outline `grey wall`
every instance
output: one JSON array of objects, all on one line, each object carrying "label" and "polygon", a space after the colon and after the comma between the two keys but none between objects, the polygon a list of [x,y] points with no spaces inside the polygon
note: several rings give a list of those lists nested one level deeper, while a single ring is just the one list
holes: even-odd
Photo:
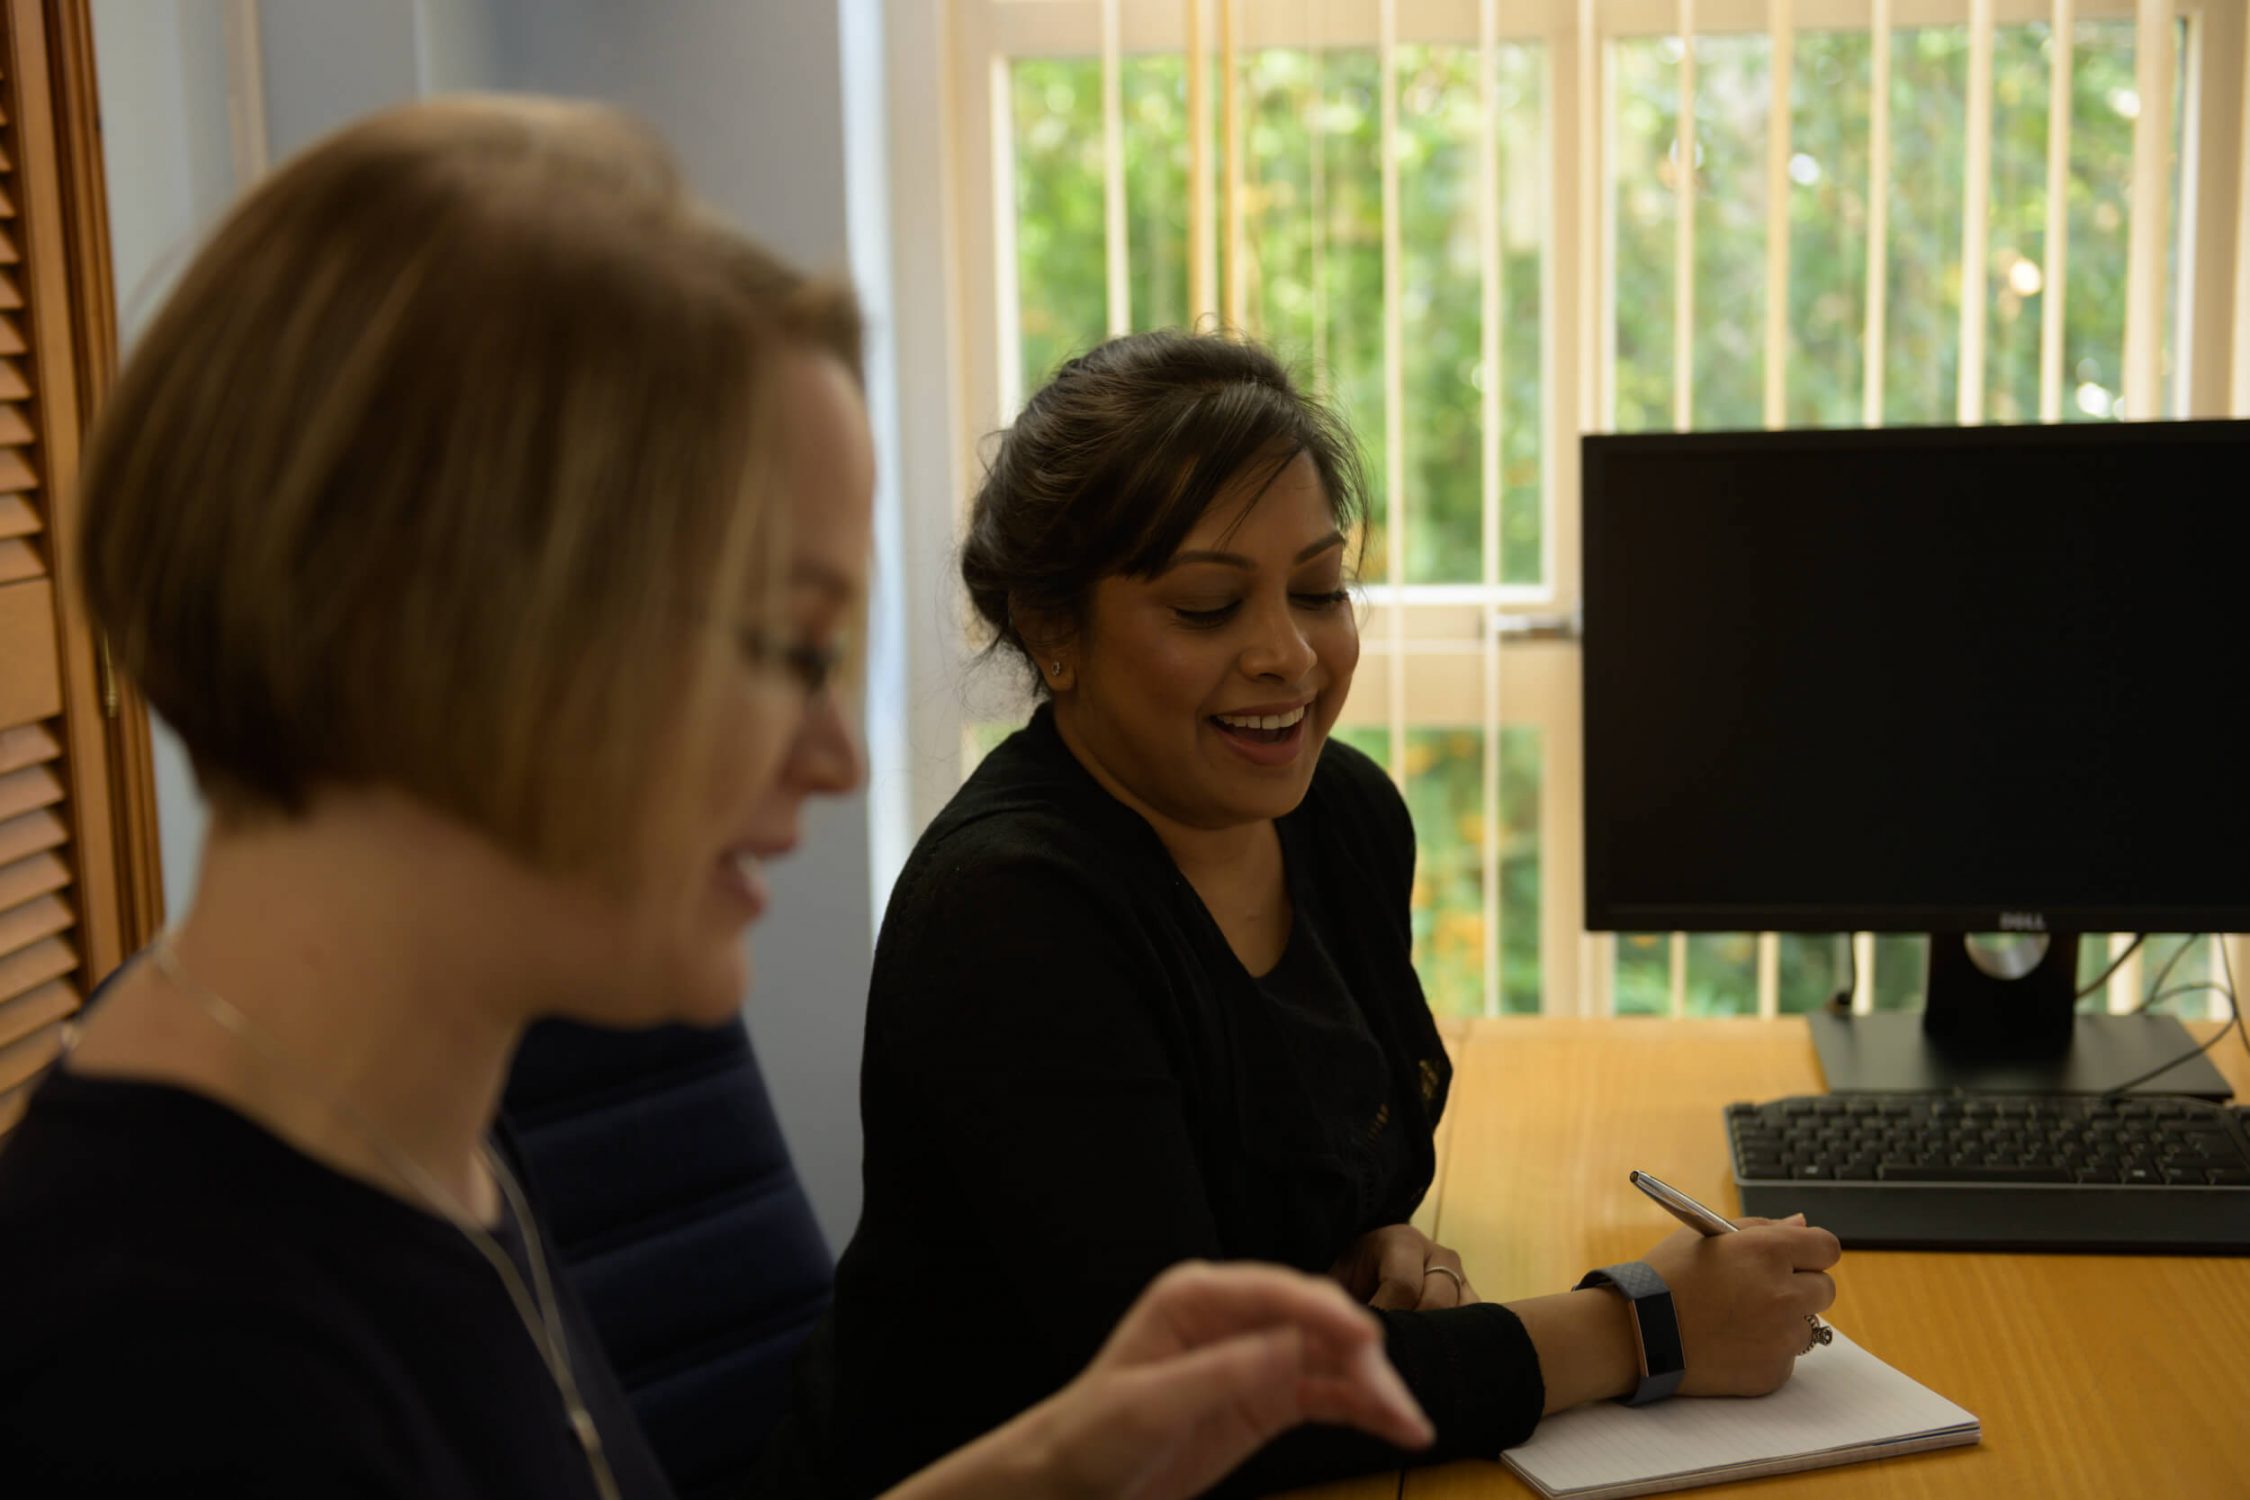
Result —
[{"label": "grey wall", "polygon": [[[620,5],[611,0],[490,0],[492,86],[608,99],[650,119],[673,145],[696,191],[778,251],[816,269],[846,272],[849,258],[839,0],[672,0],[656,7]],[[795,1158],[832,1245],[839,1248],[858,1217],[860,1149],[857,1077],[872,940],[868,801],[858,795],[809,809],[800,851],[772,871],[775,903],[752,936],[757,979],[745,1012]]]},{"label": "grey wall", "polygon": [[[889,247],[869,241],[864,190],[858,256],[847,198],[844,33],[854,34],[854,68],[879,67],[882,0],[667,0],[655,5],[608,0],[269,0],[258,8],[268,160],[275,161],[354,116],[431,92],[473,87],[571,94],[610,100],[646,117],[673,143],[697,192],[776,249],[816,269],[881,275]],[[800,853],[774,869],[775,905],[751,938],[758,976],[746,1013],[794,1155],[831,1244],[839,1248],[857,1219],[860,1199],[857,1069],[873,928],[868,800],[857,796],[810,810]],[[129,340],[156,298],[132,295],[220,213],[235,187],[227,112],[228,50],[217,0],[94,0],[118,278]],[[175,742],[158,733],[158,791],[168,903],[176,916],[188,907],[204,822]],[[889,361],[879,339],[874,362],[879,426],[890,427]],[[880,122],[881,78],[856,78],[850,96]],[[896,469],[890,431],[877,432],[884,470]],[[854,157],[862,172],[881,168],[863,140]]]},{"label": "grey wall", "polygon": [[268,0],[257,7],[269,163],[278,161],[353,118],[420,96],[423,91],[418,6],[403,0]]},{"label": "grey wall", "polygon": [[[92,0],[120,339],[128,349],[159,305],[202,234],[223,212],[236,186],[228,104],[228,63],[219,7],[206,0]],[[160,722],[154,726],[154,756],[164,885],[168,908],[176,917],[190,900],[205,816],[179,742]]]}]

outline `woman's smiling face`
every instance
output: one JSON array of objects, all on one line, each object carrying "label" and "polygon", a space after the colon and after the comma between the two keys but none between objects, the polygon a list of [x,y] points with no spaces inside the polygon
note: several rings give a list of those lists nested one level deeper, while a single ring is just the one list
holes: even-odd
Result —
[{"label": "woman's smiling face", "polygon": [[1095,584],[1079,634],[1047,655],[1064,669],[1055,679],[1057,726],[1078,755],[1110,789],[1151,819],[1209,831],[1275,818],[1292,810],[1305,796],[1322,747],[1347,695],[1359,654],[1358,630],[1345,569],[1348,543],[1311,457],[1299,452],[1259,491],[1270,466],[1256,463],[1218,495],[1162,570],[1153,577],[1109,576]]}]

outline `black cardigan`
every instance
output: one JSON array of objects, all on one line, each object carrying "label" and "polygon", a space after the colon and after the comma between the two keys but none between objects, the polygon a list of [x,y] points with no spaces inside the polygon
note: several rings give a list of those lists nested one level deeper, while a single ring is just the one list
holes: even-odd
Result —
[{"label": "black cardigan", "polygon": [[[1370,1198],[1338,1173],[1319,1087],[1279,1066],[1272,1011],[1148,823],[1103,790],[1071,755],[1045,709],[987,759],[923,836],[893,891],[875,957],[862,1080],[865,1150],[863,1219],[839,1266],[835,1306],[801,1366],[799,1404],[778,1446],[785,1468],[809,1463],[831,1495],[869,1495],[1059,1388],[1087,1362],[1134,1298],[1162,1268],[1185,1258],[1273,1260],[1322,1273],[1359,1232],[1406,1219],[1431,1182],[1431,1139],[1451,1073],[1411,962],[1412,825],[1396,789],[1363,754],[1330,741],[1305,801],[1283,821],[1285,849],[1308,860],[1330,928],[1321,935],[1389,1065],[1406,1166]],[[1428,1460],[1494,1454],[1529,1435],[1544,1401],[1536,1354],[1519,1320],[1496,1304],[1454,1311],[1384,1314],[1390,1354],[1440,1430]],[[1400,1465],[1400,1452],[1354,1433],[1325,1428],[1285,1436],[1251,1461],[1229,1488],[1256,1491]]]}]

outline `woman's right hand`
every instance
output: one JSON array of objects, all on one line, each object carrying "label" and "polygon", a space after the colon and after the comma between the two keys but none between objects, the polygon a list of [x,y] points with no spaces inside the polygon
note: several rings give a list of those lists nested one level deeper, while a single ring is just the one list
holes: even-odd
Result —
[{"label": "woman's right hand", "polygon": [[1788,1220],[1739,1219],[1740,1233],[1707,1237],[1685,1228],[1664,1239],[1644,1257],[1670,1287],[1681,1333],[1686,1367],[1679,1395],[1763,1395],[1784,1384],[1808,1343],[1808,1317],[1827,1309],[1836,1298],[1835,1284],[1827,1272],[1840,1261],[1841,1247],[1834,1233],[1807,1225],[1799,1214]]},{"label": "woman's right hand", "polygon": [[1205,1490],[1269,1440],[1306,1421],[1353,1426],[1406,1449],[1426,1447],[1435,1432],[1386,1357],[1380,1323],[1332,1282],[1271,1265],[1183,1263],[1157,1278],[1126,1314],[1091,1364],[1065,1389],[891,1491],[887,1500],[958,1500],[1002,1494],[1033,1500],[1182,1500]]}]

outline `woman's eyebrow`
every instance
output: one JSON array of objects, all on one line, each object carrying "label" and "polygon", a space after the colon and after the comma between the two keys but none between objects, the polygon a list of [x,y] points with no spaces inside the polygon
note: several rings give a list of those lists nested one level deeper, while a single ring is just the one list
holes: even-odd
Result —
[{"label": "woman's eyebrow", "polygon": [[[1193,550],[1175,553],[1161,572],[1167,572],[1188,564],[1210,563],[1233,567],[1247,571],[1256,567],[1253,560],[1240,554],[1213,550]],[[1292,559],[1292,566],[1300,565],[1326,551],[1341,546],[1345,540],[1341,531],[1337,531],[1307,546]]]}]

